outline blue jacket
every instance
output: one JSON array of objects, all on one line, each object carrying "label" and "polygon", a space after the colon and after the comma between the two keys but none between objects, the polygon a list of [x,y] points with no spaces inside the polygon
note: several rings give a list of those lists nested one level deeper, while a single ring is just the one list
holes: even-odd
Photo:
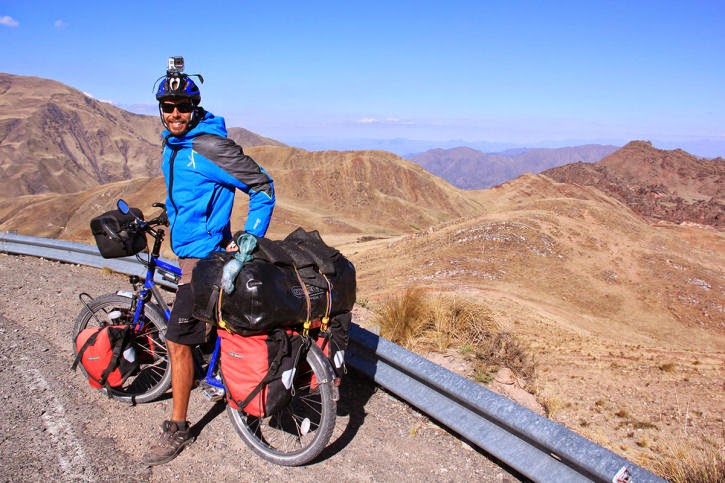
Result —
[{"label": "blue jacket", "polygon": [[223,250],[232,237],[230,220],[236,188],[249,195],[249,206],[244,230],[256,236],[264,236],[269,225],[275,202],[273,182],[266,172],[232,140],[228,138],[223,118],[204,111],[203,117],[197,125],[182,137],[171,136],[168,130],[163,131],[164,143],[162,168],[166,182],[167,194],[166,204],[170,227],[171,250],[180,258],[203,258],[213,251]]}]

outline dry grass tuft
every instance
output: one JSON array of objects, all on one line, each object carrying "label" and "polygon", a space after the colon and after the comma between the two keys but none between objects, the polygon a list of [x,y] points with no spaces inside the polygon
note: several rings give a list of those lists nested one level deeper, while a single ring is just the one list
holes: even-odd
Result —
[{"label": "dry grass tuft", "polygon": [[699,451],[694,451],[692,447],[685,442],[681,442],[675,447],[668,448],[670,454],[654,461],[652,465],[653,471],[660,476],[673,483],[717,483],[725,481],[725,457],[721,449],[715,446]]},{"label": "dry grass tuft", "polygon": [[424,307],[424,299],[423,290],[416,288],[410,288],[401,296],[388,299],[379,312],[377,323],[380,327],[381,335],[395,343],[407,348],[411,348],[419,334],[423,316],[425,312]]},{"label": "dry grass tuft", "polygon": [[495,373],[502,367],[507,367],[528,384],[532,384],[534,377],[534,363],[514,337],[510,334],[501,330],[494,320],[491,312],[486,306],[453,296],[431,295],[419,288],[409,288],[401,296],[391,297],[382,306],[378,313],[377,323],[380,327],[382,336],[411,350],[429,350],[444,351],[450,348],[455,348],[474,360],[475,372],[474,377],[481,382],[489,382]]},{"label": "dry grass tuft", "polygon": [[553,418],[555,414],[565,407],[564,401],[554,395],[542,393],[539,389],[537,398],[544,410],[544,414],[549,418]]}]

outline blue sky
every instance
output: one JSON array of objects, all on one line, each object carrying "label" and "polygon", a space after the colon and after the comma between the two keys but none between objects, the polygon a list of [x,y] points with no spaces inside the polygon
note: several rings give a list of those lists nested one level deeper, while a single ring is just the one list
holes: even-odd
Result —
[{"label": "blue sky", "polygon": [[651,140],[660,147],[711,146],[705,156],[724,155],[725,116],[725,1],[586,1],[394,1],[233,1],[116,2],[0,0],[0,72],[51,78],[135,112],[155,113],[152,85],[164,73],[168,56],[184,55],[188,73],[203,73],[203,107],[226,118],[228,127],[238,126],[297,146],[307,142],[339,148],[355,139],[412,139],[441,143],[450,140],[531,146],[561,146],[589,142],[623,143],[635,139]]}]

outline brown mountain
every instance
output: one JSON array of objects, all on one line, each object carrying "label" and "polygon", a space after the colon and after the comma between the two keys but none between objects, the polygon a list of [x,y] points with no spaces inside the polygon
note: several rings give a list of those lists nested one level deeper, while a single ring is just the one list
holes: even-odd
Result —
[{"label": "brown mountain", "polygon": [[[300,149],[264,146],[245,150],[273,175],[278,199],[270,235],[281,236],[301,226],[354,239],[367,235],[386,236],[415,232],[452,219],[481,213],[482,208],[475,200],[414,164],[385,151],[337,152],[308,152]],[[153,202],[165,200],[165,186],[162,176],[111,183],[84,191],[70,194],[42,194],[0,199],[0,231],[16,231],[23,234],[83,241],[91,241],[88,225],[89,218],[115,207],[116,198],[123,197],[132,204],[146,210]],[[235,226],[241,228],[246,207],[246,197],[238,195],[236,209],[239,216]]]},{"label": "brown mountain", "polygon": [[577,163],[550,169],[541,173],[558,181],[596,187],[621,201],[641,215],[654,220],[663,220],[676,223],[693,222],[721,228],[725,226],[725,161],[721,158],[709,159],[699,158],[680,150],[659,150],[646,141],[632,141],[621,149],[593,164]]},{"label": "brown mountain", "polygon": [[253,146],[272,146],[285,147],[285,144],[273,139],[261,136],[243,128],[235,127],[227,127],[228,133],[228,137],[235,141],[237,143],[245,148]]},{"label": "brown mountain", "polygon": [[281,203],[289,203],[288,209],[304,217],[323,217],[332,225],[339,225],[334,231],[392,233],[414,232],[451,219],[480,212],[482,208],[466,194],[415,164],[386,151],[334,151],[312,152],[290,148],[257,147],[248,150],[273,176]]},{"label": "brown mountain", "polygon": [[[158,117],[137,115],[92,98],[75,89],[51,80],[0,73],[0,196],[8,197],[49,192],[68,193],[80,191],[96,186],[137,177],[151,177],[160,175],[159,161],[161,124]],[[230,137],[242,141],[244,146],[269,144],[282,145],[240,128],[230,129]]]},{"label": "brown mountain", "polygon": [[498,153],[485,153],[469,147],[460,147],[448,149],[434,149],[408,157],[408,159],[422,166],[432,173],[443,178],[455,186],[465,189],[485,189],[508,181],[522,174],[529,173],[535,174],[552,167],[575,162],[594,162],[615,151],[618,147],[605,145],[584,145],[580,146],[551,149],[540,148],[511,150]]}]

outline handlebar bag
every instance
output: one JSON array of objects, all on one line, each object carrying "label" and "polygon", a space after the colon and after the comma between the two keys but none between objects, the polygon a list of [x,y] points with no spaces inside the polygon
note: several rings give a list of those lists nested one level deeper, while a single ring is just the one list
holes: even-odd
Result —
[{"label": "handlebar bag", "polygon": [[[118,210],[111,210],[90,220],[90,228],[100,253],[105,258],[117,258],[135,255],[147,248],[147,240],[144,232],[136,226],[134,216],[130,214],[125,214]],[[139,219],[143,220],[143,212],[137,208],[130,208],[131,212],[136,215]]]},{"label": "handlebar bag", "polygon": [[133,328],[129,325],[114,325],[112,326],[99,326],[86,328],[79,333],[75,339],[76,355],[72,368],[75,370],[78,364],[82,365],[91,386],[98,389],[106,387],[111,388],[121,387],[127,378],[138,370],[139,365],[133,345]]},{"label": "handlebar bag", "polygon": [[290,331],[277,329],[267,332],[247,335],[233,334],[224,330],[219,330],[218,334],[221,340],[220,363],[221,373],[226,390],[226,397],[231,407],[253,416],[261,417],[273,414],[287,406],[291,400],[291,393],[297,366],[300,360],[304,360],[302,338]]}]

